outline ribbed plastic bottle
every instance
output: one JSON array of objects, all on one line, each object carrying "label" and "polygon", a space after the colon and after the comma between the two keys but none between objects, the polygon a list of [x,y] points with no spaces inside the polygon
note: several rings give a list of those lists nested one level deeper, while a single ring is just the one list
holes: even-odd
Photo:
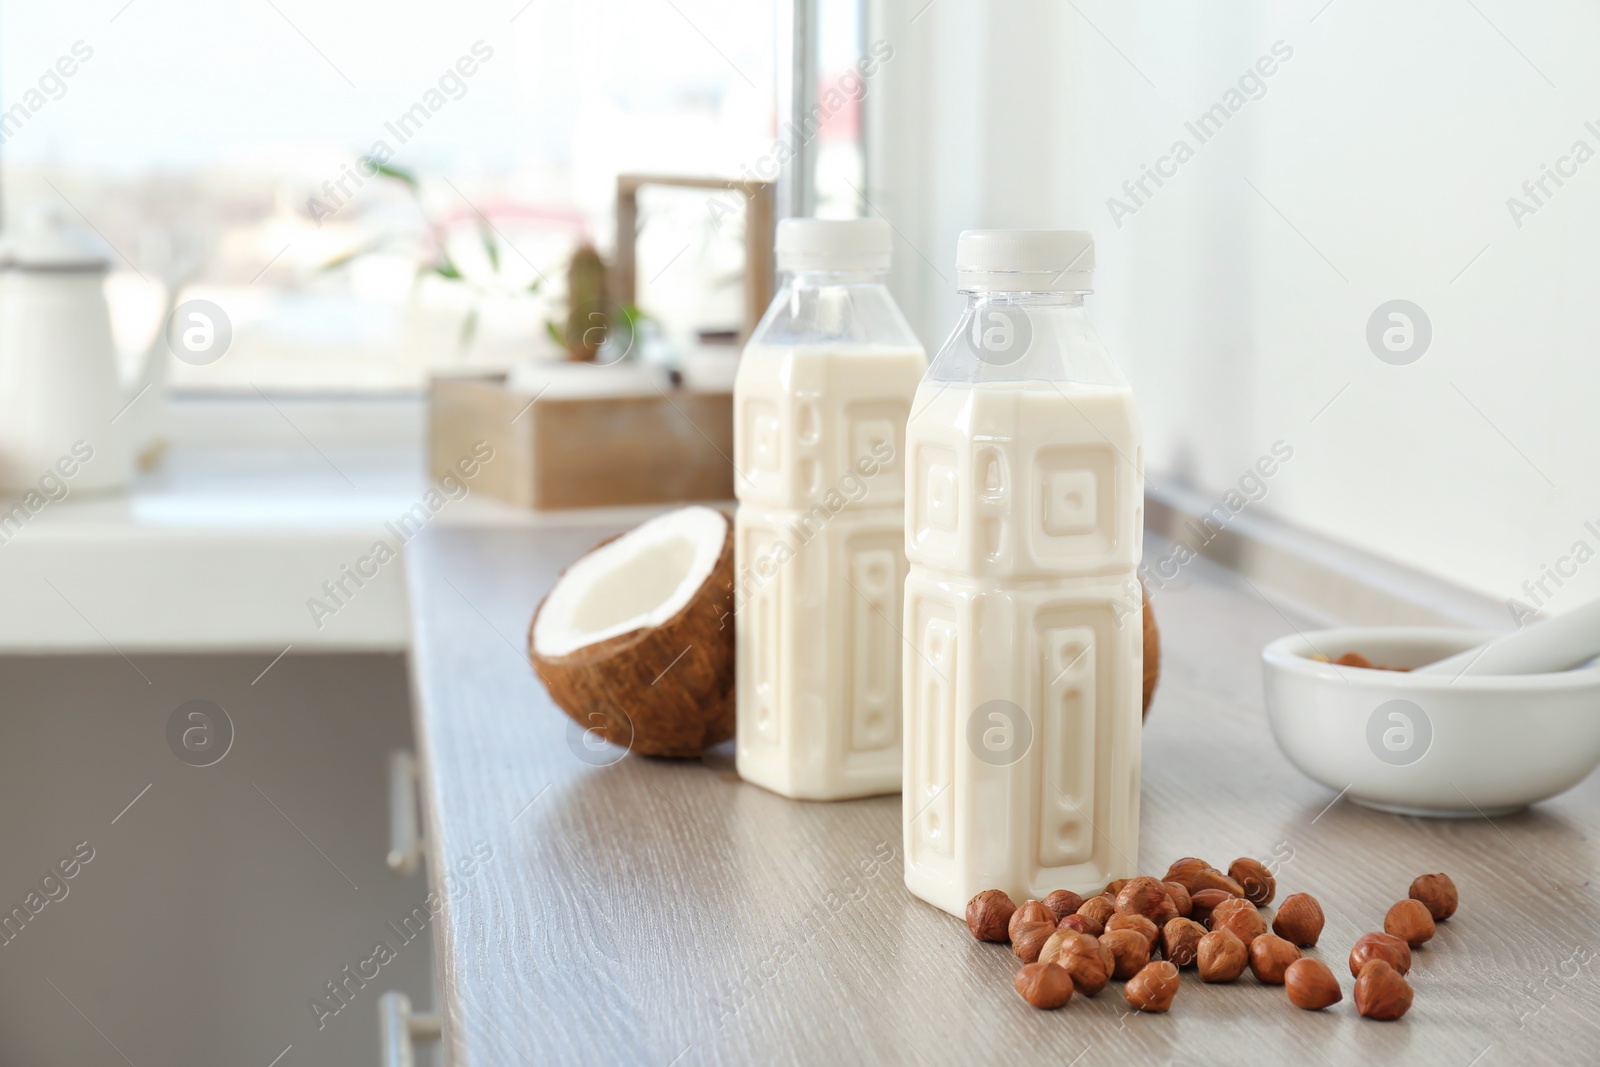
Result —
[{"label": "ribbed plastic bottle", "polygon": [[957,272],[966,310],[919,386],[907,432],[906,550],[910,564],[904,615],[905,754],[904,835],[907,886],[918,896],[958,916],[977,892],[998,887],[1019,901],[1064,888],[1086,895],[1136,871],[1139,814],[1142,650],[1141,602],[1136,572],[1142,551],[1143,487],[1141,433],[1131,388],[1087,318],[1083,299],[1093,286],[1093,236],[1080,231],[968,231],[958,241]]},{"label": "ribbed plastic bottle", "polygon": [[737,769],[743,778],[787,797],[827,800],[899,792],[901,776],[901,645],[898,633],[904,577],[904,432],[913,394],[926,367],[926,355],[884,284],[892,250],[889,227],[881,221],[792,219],[780,222],[776,242],[777,265],[787,278],[744,350],[735,384],[736,575],[734,592],[737,651]]}]

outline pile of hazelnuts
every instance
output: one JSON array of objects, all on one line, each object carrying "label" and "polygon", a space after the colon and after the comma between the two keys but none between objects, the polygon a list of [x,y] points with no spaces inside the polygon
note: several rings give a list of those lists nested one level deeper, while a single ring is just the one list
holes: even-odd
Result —
[{"label": "pile of hazelnuts", "polygon": [[[1024,965],[1015,977],[1016,992],[1033,1007],[1053,1010],[1066,1004],[1075,992],[1094,998],[1114,979],[1124,981],[1124,998],[1138,1012],[1166,1012],[1180,989],[1180,970],[1193,966],[1205,983],[1228,983],[1240,977],[1247,966],[1261,983],[1284,986],[1289,1002],[1305,1010],[1321,1010],[1344,999],[1339,983],[1325,962],[1301,954],[1318,943],[1325,922],[1322,907],[1309,893],[1286,896],[1268,920],[1262,911],[1276,897],[1276,879],[1262,863],[1252,858],[1237,858],[1224,873],[1199,858],[1177,859],[1162,879],[1143,876],[1113,881],[1099,895],[1085,899],[1066,889],[1017,905],[1001,890],[982,891],[967,904],[966,922],[976,940],[1008,943]],[[1458,892],[1446,874],[1427,874],[1412,881],[1408,898],[1393,905],[1384,918],[1384,931],[1365,934],[1356,941],[1349,956],[1357,1013],[1373,1020],[1396,1020],[1408,1011],[1414,994],[1405,977],[1411,967],[1412,952],[1434,937],[1437,922],[1447,920],[1458,908]]]}]

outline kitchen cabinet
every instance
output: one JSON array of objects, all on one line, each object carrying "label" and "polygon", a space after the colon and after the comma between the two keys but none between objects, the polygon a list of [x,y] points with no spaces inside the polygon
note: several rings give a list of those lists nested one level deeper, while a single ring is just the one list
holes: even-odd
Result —
[{"label": "kitchen cabinet", "polygon": [[[422,875],[397,879],[384,864],[388,844],[387,753],[409,747],[405,656],[398,654],[287,654],[273,664],[274,653],[154,653],[134,649],[93,654],[0,656],[0,812],[0,931],[0,1063],[196,1067],[227,1063],[286,1066],[377,1064],[379,996],[394,989],[425,1005],[433,1003],[431,931],[415,917],[428,892]],[[389,944],[393,956],[374,961],[377,943]],[[175,717],[189,744],[174,738]]]}]

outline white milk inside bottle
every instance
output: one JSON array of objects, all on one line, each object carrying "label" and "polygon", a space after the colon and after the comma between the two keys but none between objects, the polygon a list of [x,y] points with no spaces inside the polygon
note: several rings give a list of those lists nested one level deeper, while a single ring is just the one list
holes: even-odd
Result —
[{"label": "white milk inside bottle", "polygon": [[1062,888],[1088,895],[1136,870],[1140,779],[1142,645],[1141,602],[1136,570],[1142,552],[1143,476],[1140,424],[1128,384],[1086,317],[1082,299],[1092,286],[1093,236],[1079,231],[968,231],[958,241],[958,285],[968,299],[963,317],[918,388],[907,430],[905,724],[904,835],[907,886],[920,898],[959,916],[976,892],[998,887],[1020,902]]},{"label": "white milk inside bottle", "polygon": [[913,394],[926,367],[926,356],[884,284],[891,248],[889,227],[880,220],[791,220],[779,224],[776,247],[778,267],[789,276],[743,352],[735,387],[736,518],[737,768],[743,778],[787,797],[826,800],[899,792],[901,776],[901,642],[898,634],[904,577],[904,432]]}]

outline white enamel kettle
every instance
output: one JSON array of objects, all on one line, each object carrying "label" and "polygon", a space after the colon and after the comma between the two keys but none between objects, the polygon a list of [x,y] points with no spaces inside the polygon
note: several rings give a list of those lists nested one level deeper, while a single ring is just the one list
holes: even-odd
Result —
[{"label": "white enamel kettle", "polygon": [[103,286],[110,262],[91,241],[65,227],[57,217],[34,220],[0,239],[0,490],[12,494],[35,488],[47,474],[59,479],[71,468],[68,484],[73,491],[113,490],[129,485],[137,458],[156,432],[166,362],[162,330],[131,381],[122,380]]}]

